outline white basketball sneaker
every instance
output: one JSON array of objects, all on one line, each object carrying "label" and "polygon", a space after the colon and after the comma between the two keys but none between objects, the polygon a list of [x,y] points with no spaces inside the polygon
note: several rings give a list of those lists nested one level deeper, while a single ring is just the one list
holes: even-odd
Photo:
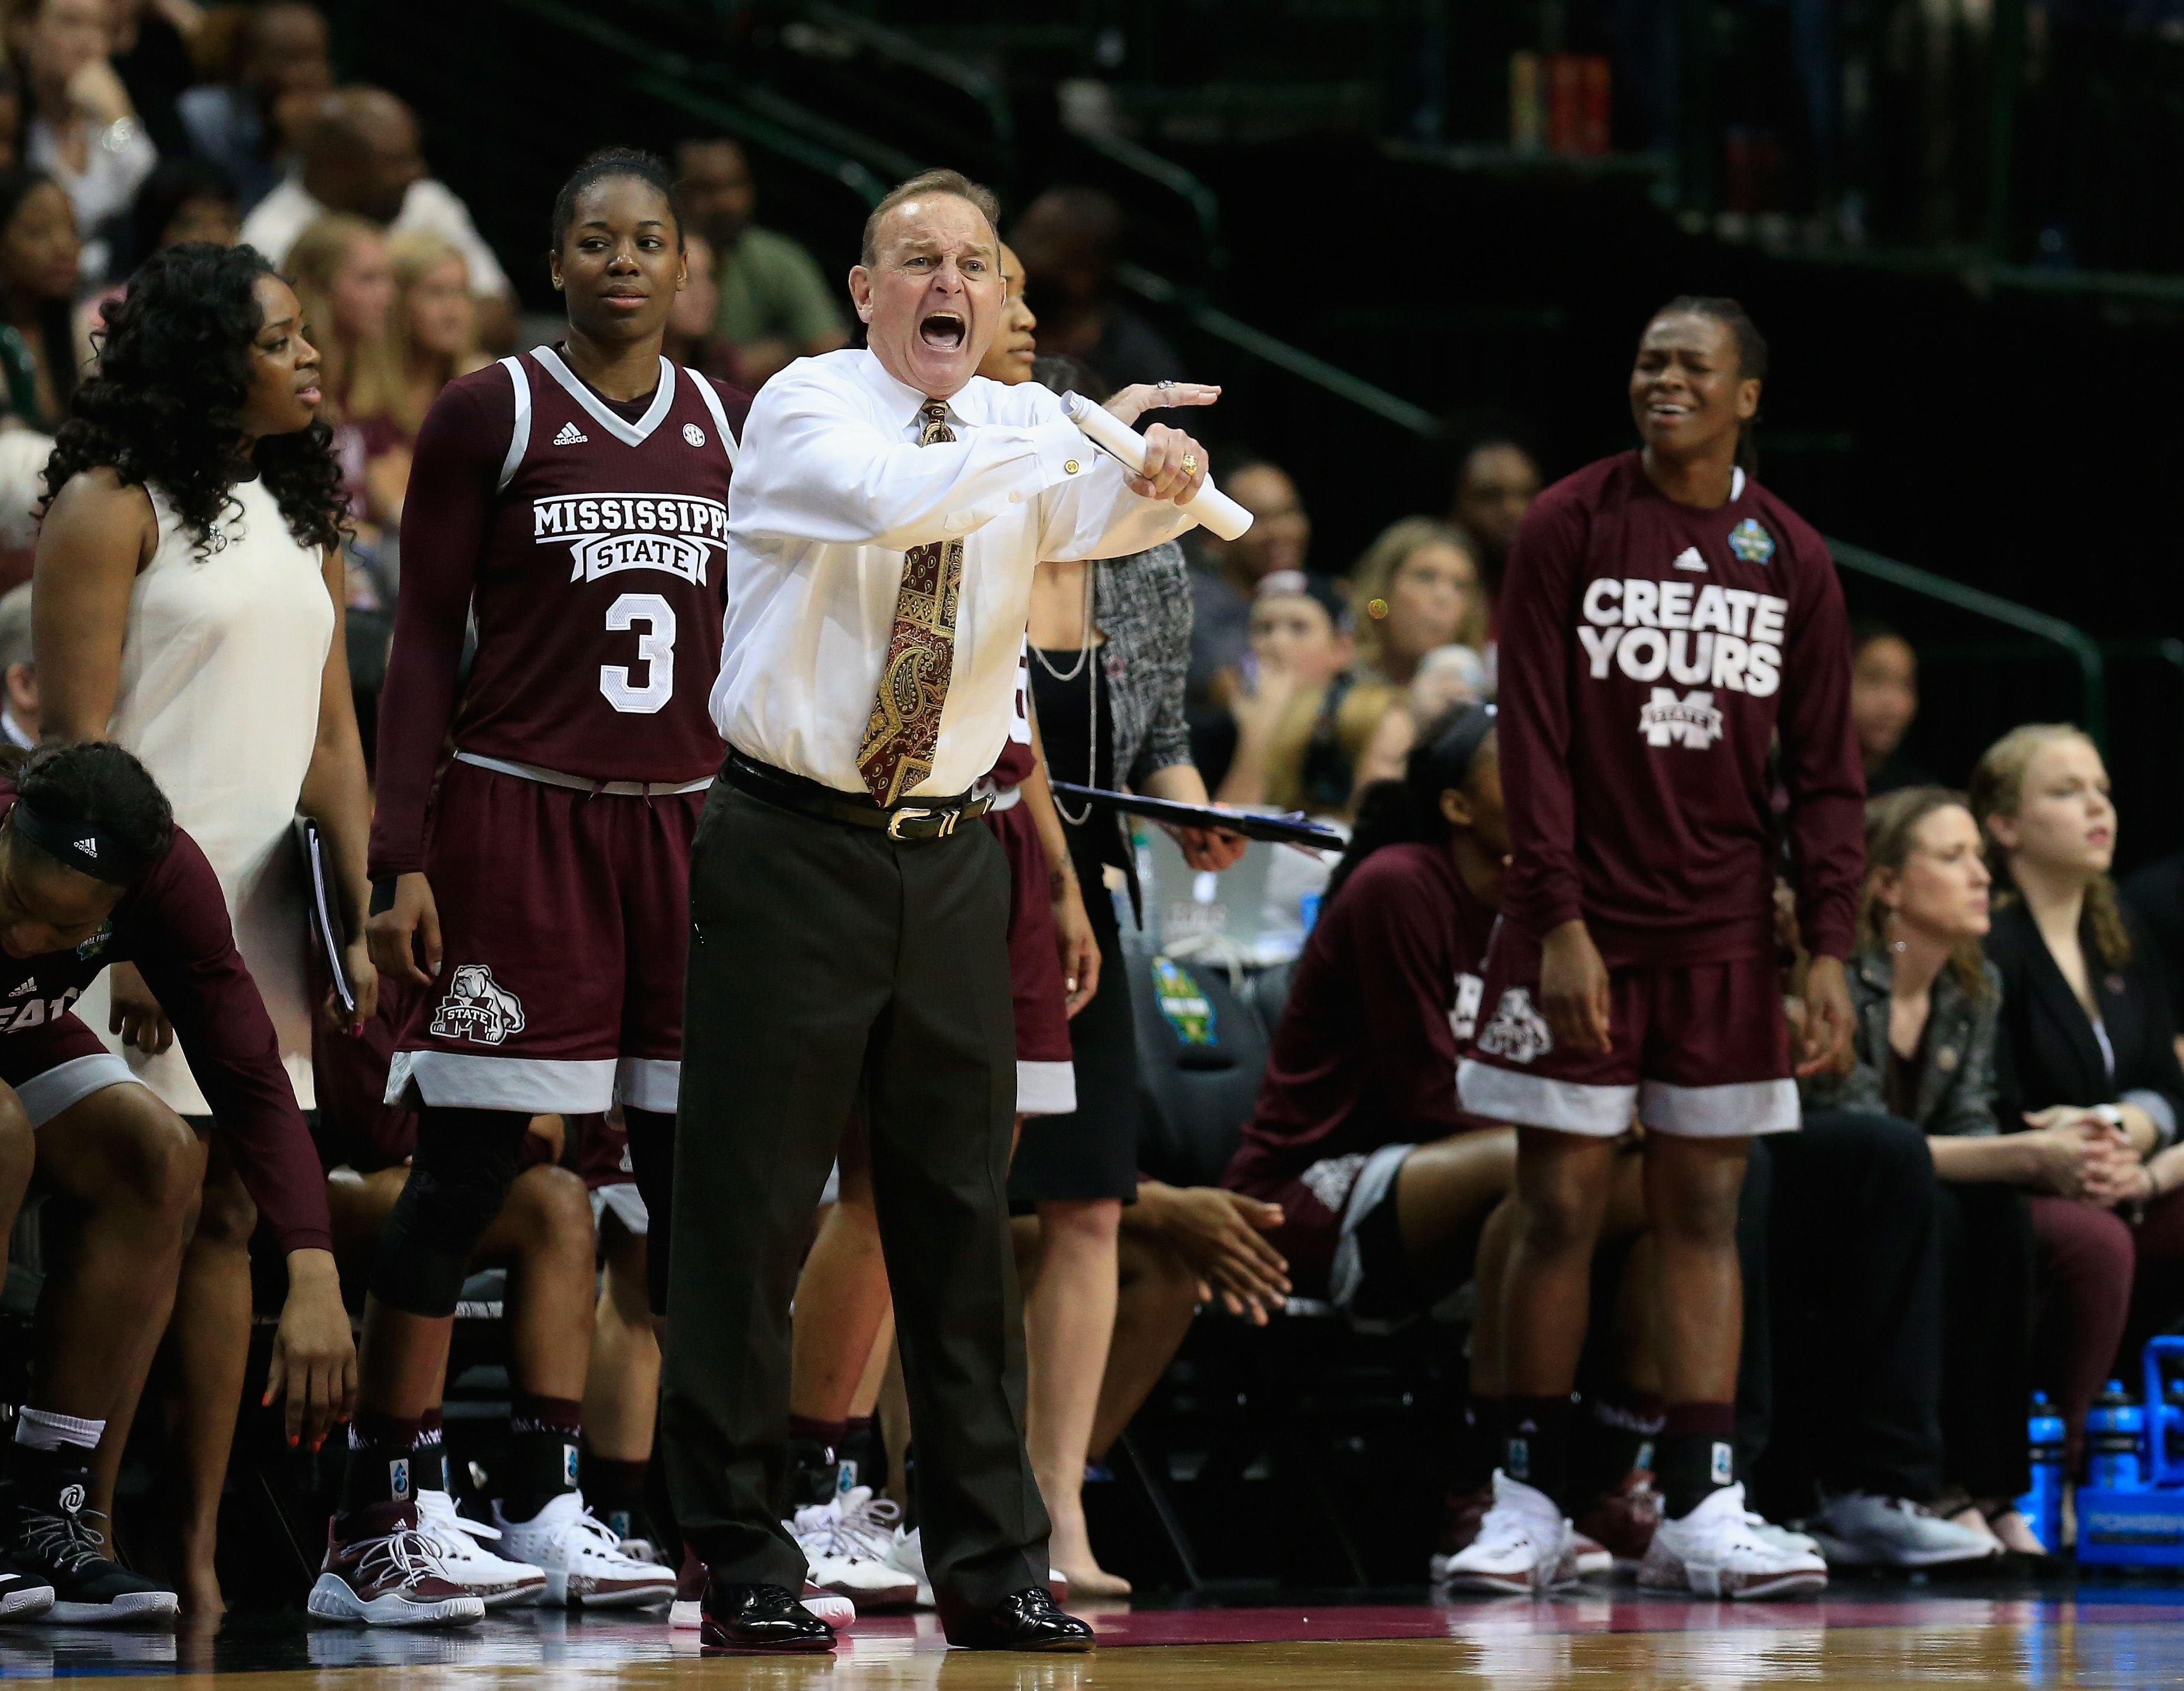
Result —
[{"label": "white basketball sneaker", "polygon": [[450,1494],[442,1490],[420,1490],[415,1496],[420,1532],[432,1544],[443,1577],[482,1599],[488,1610],[535,1604],[547,1587],[547,1576],[542,1567],[504,1558],[486,1548],[485,1541],[499,1541],[503,1536],[499,1529],[460,1515]]},{"label": "white basketball sneaker", "polygon": [[900,1517],[900,1508],[890,1499],[874,1496],[870,1487],[858,1486],[824,1504],[800,1509],[787,1526],[806,1556],[812,1584],[851,1599],[859,1610],[908,1607],[918,1600],[918,1578],[892,1563],[890,1556]]},{"label": "white basketball sneaker", "polygon": [[1494,1477],[1494,1500],[1470,1545],[1447,1560],[1445,1578],[1448,1589],[1493,1594],[1540,1595],[1574,1587],[1581,1577],[1574,1528],[1552,1498],[1497,1471]]},{"label": "white basketball sneaker", "polygon": [[496,1501],[493,1514],[507,1551],[544,1571],[543,1601],[553,1605],[572,1607],[645,1607],[672,1601],[677,1581],[674,1571],[656,1564],[638,1561],[622,1553],[619,1538],[587,1509],[580,1492],[567,1492],[553,1498],[531,1521],[510,1522]]},{"label": "white basketball sneaker", "polygon": [[1827,1586],[1827,1563],[1818,1554],[1796,1547],[1773,1534],[1762,1517],[1746,1510],[1741,1483],[1717,1489],[1682,1519],[1663,1518],[1637,1575],[1640,1586],[1740,1599],[1782,1598],[1818,1592]]},{"label": "white basketball sneaker", "polygon": [[[924,1610],[938,1607],[922,1557],[921,1529],[905,1530],[899,1526],[894,1528],[887,1558],[889,1565],[912,1578],[916,1583],[915,1605]],[[1067,1574],[1050,1565],[1047,1584],[1050,1595],[1056,1604],[1067,1604],[1070,1586]]]}]

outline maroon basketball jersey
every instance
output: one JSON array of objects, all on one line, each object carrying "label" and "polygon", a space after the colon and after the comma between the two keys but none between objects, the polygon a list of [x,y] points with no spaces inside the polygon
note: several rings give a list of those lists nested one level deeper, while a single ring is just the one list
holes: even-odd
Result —
[{"label": "maroon basketball jersey", "polygon": [[1032,735],[1029,714],[1030,680],[1025,650],[1020,650],[1008,738],[989,778],[997,789],[1006,790],[1020,786],[1037,767],[1037,758]]},{"label": "maroon basketball jersey", "polygon": [[723,752],[707,703],[722,654],[728,490],[747,395],[718,391],[699,373],[660,359],[659,386],[640,416],[626,416],[584,383],[551,348],[542,348],[461,378],[465,383],[501,384],[488,414],[502,414],[512,383],[515,416],[479,557],[474,600],[478,643],[474,667],[453,725],[458,749],[600,781],[689,782],[714,773]]}]

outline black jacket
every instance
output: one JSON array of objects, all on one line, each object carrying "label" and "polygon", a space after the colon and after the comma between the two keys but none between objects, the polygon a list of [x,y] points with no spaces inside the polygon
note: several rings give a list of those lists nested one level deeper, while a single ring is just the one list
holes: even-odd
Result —
[{"label": "black jacket", "polygon": [[2023,902],[2014,901],[1997,912],[1986,942],[1987,955],[2001,973],[2003,987],[1997,1113],[2004,1132],[2023,1128],[2023,1114],[2058,1104],[2091,1106],[2151,1094],[2166,1101],[2171,1123],[2184,1119],[2184,1072],[2174,1046],[2175,1025],[2160,975],[2144,933],[2133,925],[2133,957],[2120,968],[2103,965],[2088,923],[2081,934],[2101,1019],[2114,1056],[2114,1074],[2109,1074],[2091,1021],[2063,976]]}]

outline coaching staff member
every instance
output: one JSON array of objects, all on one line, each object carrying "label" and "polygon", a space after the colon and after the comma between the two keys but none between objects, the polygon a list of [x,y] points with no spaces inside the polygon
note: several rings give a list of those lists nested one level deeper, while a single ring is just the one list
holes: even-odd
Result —
[{"label": "coaching staff member", "polygon": [[931,172],[899,186],[872,211],[849,285],[869,344],[800,360],[768,382],[751,410],[730,500],[724,657],[711,708],[730,750],[694,839],[683,1080],[678,1121],[663,1440],[677,1519],[710,1570],[704,1638],[727,1649],[826,1649],[833,1635],[799,1604],[805,1559],[781,1528],[789,1372],[788,1305],[799,1258],[829,1165],[861,1086],[868,1099],[873,1182],[910,1399],[925,1555],[950,1641],[986,1649],[1087,1649],[1090,1630],[1054,1608],[1046,1589],[1048,1523],[1023,1447],[1024,1353],[1005,1197],[1017,1069],[1005,933],[1009,869],[972,790],[1002,751],[1036,564],[1137,553],[1185,529],[1208,456],[1183,433],[1151,427],[1143,480],[1094,451],[1045,389],[975,377],[1004,310],[993,197],[955,172]]}]

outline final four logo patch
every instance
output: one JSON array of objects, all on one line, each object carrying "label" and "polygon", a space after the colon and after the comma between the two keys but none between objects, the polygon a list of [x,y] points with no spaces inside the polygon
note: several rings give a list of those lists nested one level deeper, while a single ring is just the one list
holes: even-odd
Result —
[{"label": "final four logo patch", "polygon": [[1745,561],[1763,566],[1769,562],[1776,549],[1775,542],[1767,530],[1755,520],[1747,517],[1730,532],[1728,544],[1736,555]]}]

